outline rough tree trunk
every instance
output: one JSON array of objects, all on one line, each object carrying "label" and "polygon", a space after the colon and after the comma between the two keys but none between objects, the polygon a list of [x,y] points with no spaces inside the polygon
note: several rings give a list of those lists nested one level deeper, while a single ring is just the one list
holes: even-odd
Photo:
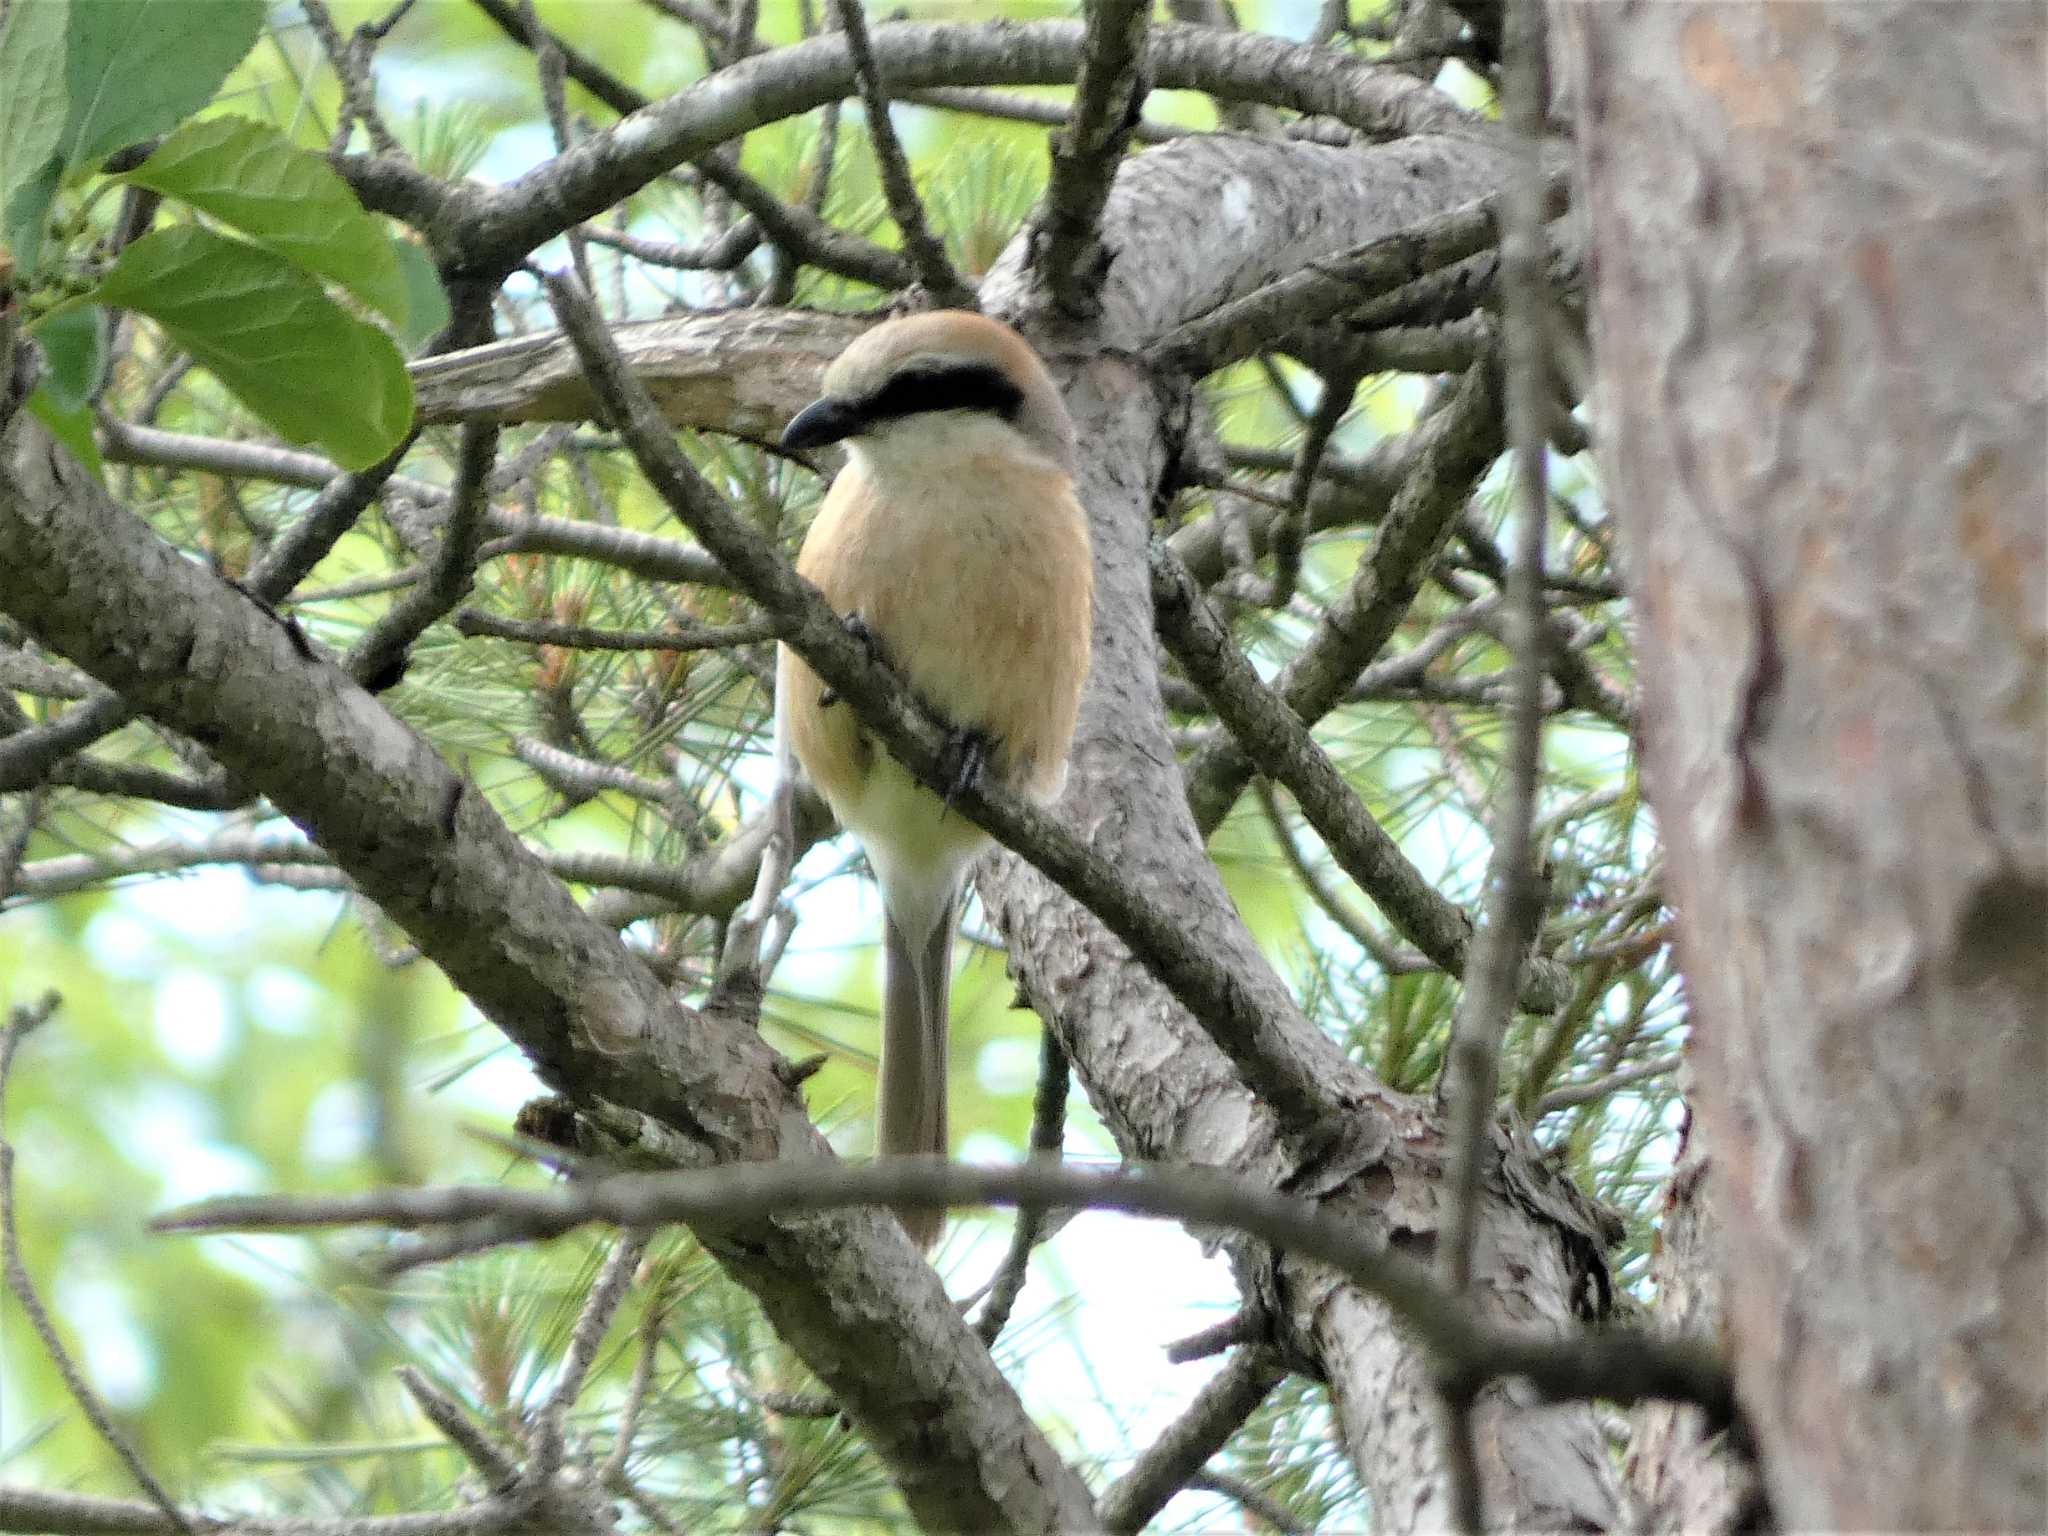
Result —
[{"label": "rough tree trunk", "polygon": [[1792,1529],[2048,1528],[2048,1195],[2042,1133],[2048,1046],[2044,758],[2048,758],[2048,534],[2043,523],[2048,366],[2044,366],[2044,9],[2039,5],[1599,5],[1568,11],[1593,236],[1604,442],[1639,620],[1653,800],[1661,813],[1699,1026],[1700,1089],[1722,1222],[1730,1340],[1778,1515]]}]

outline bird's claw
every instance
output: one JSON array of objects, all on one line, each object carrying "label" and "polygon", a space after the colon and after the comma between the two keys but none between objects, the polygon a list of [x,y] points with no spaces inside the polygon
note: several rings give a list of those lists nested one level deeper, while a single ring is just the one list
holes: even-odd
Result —
[{"label": "bird's claw", "polygon": [[957,729],[949,734],[943,764],[948,787],[942,801],[945,810],[949,810],[958,796],[978,787],[988,767],[994,744],[984,732],[973,729]]}]

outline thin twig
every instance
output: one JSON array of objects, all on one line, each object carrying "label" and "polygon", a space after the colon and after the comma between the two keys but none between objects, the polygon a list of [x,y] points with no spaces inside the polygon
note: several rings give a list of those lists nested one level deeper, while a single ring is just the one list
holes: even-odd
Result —
[{"label": "thin twig", "polygon": [[598,1479],[602,1486],[617,1487],[625,1476],[641,1414],[652,1387],[667,1309],[658,1293],[647,1300],[636,1335],[637,1346],[634,1370],[617,1417],[612,1446],[599,1470]]},{"label": "thin twig", "polygon": [[[1440,1091],[1457,1119],[1452,1142],[1452,1213],[1441,1261],[1445,1283],[1456,1292],[1469,1282],[1486,1132],[1492,1116],[1498,1068],[1498,1046],[1518,991],[1517,976],[1540,914],[1541,883],[1530,845],[1540,766],[1545,632],[1541,585],[1548,503],[1543,411],[1546,381],[1540,241],[1540,176],[1534,132],[1540,132],[1541,101],[1516,108],[1518,172],[1508,194],[1503,267],[1509,293],[1507,406],[1518,517],[1516,560],[1508,573],[1507,614],[1516,643],[1515,691],[1508,714],[1509,742],[1496,800],[1483,920]],[[1525,53],[1541,46],[1531,3],[1516,0],[1509,38]],[[1522,93],[1540,88],[1541,58],[1524,57],[1508,73]]]},{"label": "thin twig", "polygon": [[1174,1495],[1192,1483],[1212,1456],[1216,1455],[1289,1373],[1273,1355],[1256,1347],[1238,1350],[1187,1407],[1103,1494],[1098,1505],[1104,1530],[1115,1536],[1136,1536]]},{"label": "thin twig", "polygon": [[432,1425],[456,1448],[485,1481],[493,1495],[504,1495],[520,1482],[519,1466],[476,1424],[466,1409],[455,1399],[432,1382],[414,1365],[401,1365],[393,1373]]},{"label": "thin twig", "polygon": [[0,907],[14,895],[28,845],[39,825],[47,799],[47,789],[38,785],[21,802],[19,823],[0,838]]},{"label": "thin twig", "polygon": [[1325,375],[1320,401],[1305,423],[1304,436],[1292,469],[1283,515],[1273,521],[1269,548],[1275,565],[1269,582],[1252,581],[1247,571],[1233,587],[1233,594],[1259,607],[1282,608],[1294,600],[1310,518],[1310,502],[1322,458],[1331,439],[1349,408],[1360,378],[1355,373]]},{"label": "thin twig", "polygon": [[1261,1307],[1247,1305],[1218,1323],[1169,1343],[1164,1351],[1170,1364],[1183,1364],[1224,1352],[1240,1345],[1255,1344],[1270,1337],[1272,1321]]},{"label": "thin twig", "polygon": [[941,244],[931,232],[904,153],[889,116],[889,104],[872,49],[861,0],[833,0],[858,83],[883,192],[892,217],[901,232],[905,250],[925,289],[941,308],[974,308],[978,304],[974,292],[955,271]]},{"label": "thin twig", "polygon": [[636,799],[661,805],[672,814],[694,823],[699,818],[696,806],[673,777],[654,778],[638,774],[622,766],[588,760],[529,735],[513,738],[512,753],[558,791],[583,801],[608,792],[619,792]]},{"label": "thin twig", "polygon": [[62,1342],[22,1259],[15,1196],[15,1150],[7,1137],[6,1096],[20,1042],[50,1019],[60,1002],[53,991],[31,1005],[13,1007],[0,1037],[0,1265],[7,1287],[23,1311],[74,1403],[101,1439],[113,1450],[144,1494],[175,1530],[190,1533],[191,1523],[121,1431]]},{"label": "thin twig", "polygon": [[[1178,560],[1163,542],[1154,541],[1152,567],[1156,627],[1163,643],[1215,708],[1220,721],[1249,752],[1259,770],[1282,782],[1345,872],[1403,934],[1441,968],[1462,976],[1471,960],[1471,922],[1462,909],[1439,892],[1373,816],[1300,719],[1259,678]],[[1560,967],[1531,968],[1523,1001],[1540,1011],[1554,1007],[1563,984]]]},{"label": "thin twig", "polygon": [[479,421],[464,424],[458,447],[455,486],[439,546],[429,561],[424,578],[361,636],[347,658],[347,668],[358,679],[375,683],[393,680],[409,647],[428,626],[451,610],[470,589],[486,527],[488,503],[487,481],[494,462],[499,433],[496,423]]},{"label": "thin twig", "polygon": [[[1071,1076],[1069,1057],[1055,1030],[1047,1022],[1041,1026],[1041,1054],[1033,1101],[1033,1114],[1028,1144],[1031,1157],[1057,1161],[1062,1151]],[[1024,1285],[1032,1252],[1044,1235],[1046,1213],[1041,1207],[1020,1205],[1009,1246],[990,1287],[974,1329],[985,1345],[992,1347],[1008,1320]]]},{"label": "thin twig", "polygon": [[466,637],[486,636],[561,648],[624,652],[633,651],[688,652],[733,648],[776,638],[781,627],[773,620],[756,620],[732,625],[660,630],[612,630],[548,621],[510,619],[472,608],[461,608],[452,615],[453,626]]},{"label": "thin twig", "polygon": [[1452,1297],[1424,1268],[1307,1201],[1214,1169],[1165,1165],[1089,1168],[1035,1161],[1000,1167],[896,1156],[859,1165],[816,1160],[732,1164],[709,1170],[623,1174],[540,1187],[481,1185],[396,1188],[358,1196],[229,1196],[170,1211],[151,1224],[162,1232],[289,1231],[365,1226],[434,1232],[385,1261],[394,1272],[511,1243],[551,1239],[592,1222],[645,1230],[678,1222],[705,1231],[730,1230],[776,1216],[867,1206],[940,1208],[1025,1204],[1107,1210],[1235,1230],[1341,1272],[1352,1285],[1386,1303],[1432,1357],[1447,1387],[1470,1394],[1497,1377],[1522,1377],[1547,1399],[1598,1397],[1625,1404],[1653,1396],[1697,1403],[1723,1424],[1736,1413],[1729,1376],[1713,1350],[1623,1327],[1561,1336],[1501,1332],[1480,1323],[1466,1300]]},{"label": "thin twig", "polygon": [[1271,1494],[1242,1477],[1214,1468],[1206,1468],[1189,1478],[1187,1487],[1219,1494],[1237,1502],[1258,1520],[1283,1536],[1312,1536],[1314,1526],[1289,1509]]},{"label": "thin twig", "polygon": [[604,1264],[576,1321],[554,1390],[540,1408],[531,1439],[532,1462],[528,1475],[540,1484],[551,1481],[563,1463],[568,1416],[580,1394],[606,1333],[631,1283],[649,1241],[646,1232],[624,1232]]},{"label": "thin twig", "polygon": [[795,818],[796,774],[782,746],[778,743],[778,775],[763,816],[767,829],[753,891],[746,905],[731,920],[717,970],[717,981],[725,985],[745,973],[751,973],[754,987],[765,989],[773,964],[763,965],[763,939],[780,908],[781,898],[797,856]]},{"label": "thin twig", "polygon": [[[1470,1283],[1498,1085],[1500,1045],[1512,1013],[1527,950],[1540,924],[1544,882],[1531,841],[1539,783],[1547,636],[1542,585],[1548,512],[1547,425],[1550,397],[1542,226],[1544,207],[1540,144],[1548,90],[1540,0],[1511,0],[1504,51],[1504,103],[1512,167],[1503,213],[1501,272],[1505,302],[1506,404],[1519,528],[1507,593],[1516,664],[1514,691],[1508,715],[1509,740],[1496,800],[1483,923],[1453,1029],[1440,1094],[1452,1120],[1448,1140],[1449,1211],[1440,1236],[1439,1272],[1451,1294],[1463,1295]],[[1447,1385],[1441,1390],[1453,1518],[1461,1530],[1476,1536],[1485,1530],[1484,1491],[1477,1466],[1471,1410],[1477,1384]]]},{"label": "thin twig", "polygon": [[728,271],[742,263],[759,246],[763,237],[759,223],[744,218],[709,239],[691,245],[636,236],[624,231],[587,223],[579,227],[585,240],[612,248],[647,264],[678,270]]},{"label": "thin twig", "polygon": [[332,147],[336,152],[346,149],[352,121],[361,121],[378,155],[398,155],[403,151],[380,116],[367,68],[369,46],[381,36],[359,27],[356,34],[361,43],[344,42],[323,0],[301,0],[301,9],[326,54],[339,82],[342,100]]},{"label": "thin twig", "polygon": [[784,202],[724,154],[712,154],[694,162],[699,173],[728,196],[755,221],[764,237],[793,262],[858,280],[887,291],[904,287],[919,277],[919,269],[900,253],[842,230],[804,206]]},{"label": "thin twig", "polygon": [[1555,1112],[1597,1101],[1621,1089],[1671,1074],[1685,1065],[1682,1053],[1672,1052],[1585,1083],[1567,1084],[1545,1093],[1533,1107],[1528,1119],[1533,1121]]},{"label": "thin twig", "polygon": [[1262,777],[1253,784],[1253,791],[1291,873],[1328,917],[1342,929],[1370,956],[1383,975],[1398,975],[1438,969],[1424,954],[1400,951],[1383,936],[1364,915],[1346,901],[1316,869],[1294,835],[1270,781]]},{"label": "thin twig", "polygon": [[[1416,444],[1406,460],[1407,472],[1347,588],[1330,602],[1323,617],[1271,686],[1299,723],[1313,724],[1344,700],[1350,686],[1399,629],[1420,590],[1429,566],[1450,536],[1470,493],[1498,455],[1502,441],[1498,393],[1492,368],[1484,362],[1467,371],[1444,406],[1415,428]],[[1204,834],[1212,832],[1235,802],[1255,768],[1245,739],[1234,735],[1191,758],[1186,769],[1191,810]]]}]

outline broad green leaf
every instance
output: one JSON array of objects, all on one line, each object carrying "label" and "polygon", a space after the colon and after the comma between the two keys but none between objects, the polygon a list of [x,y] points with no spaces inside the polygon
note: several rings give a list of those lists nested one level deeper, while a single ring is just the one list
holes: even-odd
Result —
[{"label": "broad green leaf", "polygon": [[23,272],[34,268],[48,210],[61,173],[57,151],[66,117],[66,46],[67,0],[40,0],[12,5],[0,26],[0,248],[10,250]]},{"label": "broad green leaf", "polygon": [[89,299],[149,315],[274,429],[293,441],[317,443],[348,469],[373,465],[398,443],[410,424],[414,399],[402,359],[385,334],[343,312],[311,277],[271,251],[190,226],[155,231],[128,247]]},{"label": "broad green leaf", "polygon": [[92,413],[86,404],[66,404],[56,398],[46,380],[26,400],[27,407],[63,445],[89,469],[96,479],[104,482],[104,463],[94,435]]},{"label": "broad green leaf", "polygon": [[448,324],[451,314],[444,289],[432,258],[421,246],[406,238],[393,236],[390,242],[408,295],[406,311],[398,327],[401,339],[408,350],[416,349]]},{"label": "broad green leaf", "polygon": [[79,410],[86,406],[103,363],[103,339],[99,310],[91,305],[58,309],[30,329],[43,351],[49,370],[41,385],[63,410]]},{"label": "broad green leaf", "polygon": [[395,322],[405,320],[409,296],[394,249],[380,223],[361,208],[350,189],[321,158],[294,145],[269,125],[234,117],[219,117],[183,125],[123,180],[184,201],[311,272],[329,278]]},{"label": "broad green leaf", "polygon": [[61,163],[53,156],[37,174],[31,176],[0,209],[0,242],[11,250],[18,268],[25,273],[33,273],[39,262],[47,218],[61,179]]},{"label": "broad green leaf", "polygon": [[265,0],[71,0],[67,77],[69,110],[60,146],[66,171],[98,160],[114,150],[168,131],[205,104],[257,40],[264,20]]}]

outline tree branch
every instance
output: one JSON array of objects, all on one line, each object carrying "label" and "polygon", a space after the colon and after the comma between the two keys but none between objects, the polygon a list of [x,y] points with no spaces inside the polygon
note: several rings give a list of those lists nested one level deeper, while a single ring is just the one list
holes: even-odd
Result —
[{"label": "tree branch", "polygon": [[[1448,539],[1474,485],[1489,468],[1501,445],[1501,422],[1492,367],[1484,362],[1469,371],[1451,400],[1418,430],[1425,434],[1411,472],[1379,526],[1372,547],[1359,562],[1349,588],[1332,602],[1310,636],[1275,678],[1271,690],[1302,723],[1313,724],[1342,701],[1359,674],[1391,638],[1417,595],[1427,566]],[[1222,740],[1196,754],[1185,767],[1189,800],[1203,833],[1212,832],[1237,800],[1254,768],[1243,740]]]},{"label": "tree branch", "polygon": [[1289,1373],[1272,1356],[1256,1348],[1239,1349],[1184,1410],[1122,1476],[1103,1492],[1099,1505],[1103,1528],[1113,1536],[1136,1536],[1176,1493],[1187,1487]]},{"label": "tree branch", "polygon": [[[550,1240],[594,1222],[636,1230],[680,1223],[704,1232],[753,1230],[767,1217],[876,1205],[939,1208],[1029,1204],[1107,1210],[1246,1232],[1273,1246],[1333,1265],[1354,1285],[1384,1300],[1436,1359],[1446,1389],[1469,1394],[1501,1376],[1524,1378],[1551,1400],[1595,1397],[1623,1404],[1656,1396],[1699,1404],[1725,1425],[1737,1411],[1725,1370],[1711,1352],[1634,1330],[1610,1329],[1561,1338],[1486,1329],[1417,1263],[1372,1241],[1309,1201],[1206,1169],[1163,1166],[1090,1169],[1037,1161],[1005,1166],[956,1163],[933,1157],[892,1157],[861,1164],[815,1161],[741,1164],[675,1173],[621,1174],[535,1188],[480,1184],[398,1188],[353,1195],[230,1195],[175,1209],[151,1221],[152,1230],[168,1233],[295,1231],[364,1226],[436,1233],[430,1252],[436,1261],[518,1242]],[[423,1249],[393,1256],[395,1267],[414,1268]]]},{"label": "tree branch", "polygon": [[975,291],[958,276],[941,244],[931,232],[904,152],[894,129],[879,66],[871,48],[862,0],[833,0],[845,47],[852,63],[884,196],[918,278],[937,305],[946,308],[976,308]]},{"label": "tree branch", "polygon": [[[1442,896],[1372,816],[1303,724],[1257,676],[1183,568],[1161,543],[1154,548],[1154,592],[1160,637],[1259,769],[1285,785],[1347,875],[1424,954],[1451,974],[1464,975],[1472,940],[1472,923],[1462,909]],[[1538,1012],[1553,1007],[1561,991],[1561,971],[1554,965],[1540,972],[1533,967],[1523,1001]]]},{"label": "tree branch", "polygon": [[[337,669],[299,651],[279,622],[126,515],[30,418],[17,418],[0,441],[0,604],[37,638],[164,723],[203,736],[222,760],[291,815],[530,1058],[543,1080],[587,1101],[611,1100],[671,1129],[671,1152],[698,1160],[828,1157],[750,1019],[685,1011],[616,936],[578,908],[563,885],[524,849],[479,792]],[[1030,1530],[1087,1523],[1087,1491],[1049,1449],[892,1218],[866,1215],[774,1225],[715,1247],[718,1258],[761,1302],[771,1322],[837,1395],[898,1480],[913,1511],[932,1525]]]},{"label": "tree branch", "polygon": [[1100,237],[1110,185],[1141,113],[1148,89],[1143,68],[1151,0],[1091,0],[1084,10],[1084,35],[1070,124],[1054,138],[1050,179],[1031,224],[1032,269],[1052,310],[1067,322],[1086,321],[1098,312],[1097,296],[1112,255]]}]

